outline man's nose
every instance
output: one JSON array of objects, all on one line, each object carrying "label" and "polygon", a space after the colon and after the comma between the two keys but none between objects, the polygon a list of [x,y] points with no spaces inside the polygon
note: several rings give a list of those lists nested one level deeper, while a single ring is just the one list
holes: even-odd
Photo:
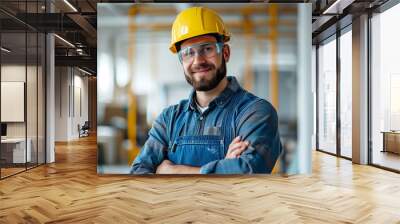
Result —
[{"label": "man's nose", "polygon": [[193,60],[193,64],[201,64],[205,62],[206,61],[204,55],[203,55],[198,52],[196,52],[196,54],[194,56]]}]

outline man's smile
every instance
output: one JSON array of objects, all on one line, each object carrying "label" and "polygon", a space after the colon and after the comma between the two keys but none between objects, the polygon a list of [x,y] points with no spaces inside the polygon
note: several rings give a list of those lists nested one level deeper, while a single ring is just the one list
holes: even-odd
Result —
[{"label": "man's smile", "polygon": [[207,69],[203,69],[195,71],[193,74],[198,74],[196,75],[204,76],[208,74],[209,74],[209,72],[213,69],[209,68],[205,68]]}]

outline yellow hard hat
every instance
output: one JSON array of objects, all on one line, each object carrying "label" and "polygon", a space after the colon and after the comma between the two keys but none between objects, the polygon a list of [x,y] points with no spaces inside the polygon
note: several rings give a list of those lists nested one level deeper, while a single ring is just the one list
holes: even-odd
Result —
[{"label": "yellow hard hat", "polygon": [[169,49],[174,53],[177,53],[176,44],[177,43],[190,38],[202,35],[207,34],[215,33],[223,36],[223,41],[226,42],[230,40],[230,35],[225,25],[222,20],[215,11],[204,7],[191,7],[180,12],[177,16],[172,26],[171,37],[171,41]]}]

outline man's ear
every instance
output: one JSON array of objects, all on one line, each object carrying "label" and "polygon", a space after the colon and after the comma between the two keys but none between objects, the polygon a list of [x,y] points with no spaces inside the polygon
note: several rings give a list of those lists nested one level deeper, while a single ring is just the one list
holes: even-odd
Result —
[{"label": "man's ear", "polygon": [[228,62],[230,57],[230,46],[228,44],[224,44],[223,51],[223,56],[226,62]]}]

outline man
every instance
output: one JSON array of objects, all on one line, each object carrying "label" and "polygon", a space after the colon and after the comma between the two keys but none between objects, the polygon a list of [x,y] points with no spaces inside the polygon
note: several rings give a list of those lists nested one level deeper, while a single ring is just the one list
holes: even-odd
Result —
[{"label": "man", "polygon": [[221,18],[212,10],[202,7],[193,7],[183,11],[176,17],[172,29],[172,37],[170,49],[173,53],[177,53],[183,68],[186,80],[194,88],[188,100],[182,100],[179,104],[165,108],[154,123],[149,133],[149,137],[141,151],[133,163],[131,172],[135,174],[155,173],[160,174],[207,174],[211,173],[220,174],[270,173],[281,152],[281,145],[278,130],[278,118],[275,110],[270,103],[257,97],[241,88],[235,78],[226,76],[226,64],[229,60],[230,54],[230,47],[226,43],[231,38]]}]

